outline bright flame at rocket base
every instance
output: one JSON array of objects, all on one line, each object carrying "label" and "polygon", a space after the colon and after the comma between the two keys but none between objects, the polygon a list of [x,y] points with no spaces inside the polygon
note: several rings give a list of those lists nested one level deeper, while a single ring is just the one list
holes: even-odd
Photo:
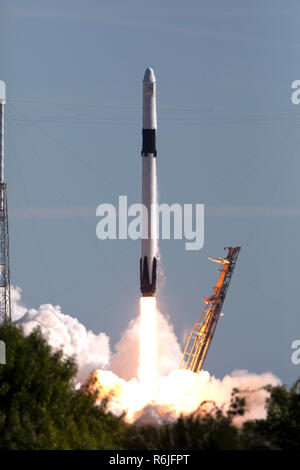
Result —
[{"label": "bright flame at rocket base", "polygon": [[[156,304],[155,311],[156,333],[156,359],[157,387],[149,392],[147,388],[147,377],[144,383],[138,381],[138,370],[140,365],[140,381],[144,373],[143,366],[150,368],[148,361],[139,361],[139,344],[146,330],[141,331],[140,315],[130,323],[123,333],[116,353],[109,358],[108,337],[103,333],[97,335],[87,330],[77,319],[64,314],[58,305],[44,304],[37,309],[28,309],[21,304],[19,290],[13,289],[13,303],[14,321],[18,320],[27,336],[39,325],[53,351],[60,350],[63,344],[64,357],[75,356],[78,364],[77,386],[83,384],[89,373],[94,370],[91,378],[86,385],[96,393],[98,403],[108,396],[107,410],[117,415],[124,413],[126,422],[133,422],[157,424],[177,419],[181,415],[187,415],[196,411],[199,407],[205,401],[220,407],[226,412],[231,402],[231,391],[236,388],[243,392],[240,396],[245,396],[247,404],[245,415],[234,418],[234,424],[238,425],[249,419],[263,419],[267,416],[265,402],[270,393],[265,389],[265,385],[278,385],[281,381],[269,372],[261,374],[252,374],[245,371],[236,371],[221,379],[213,378],[206,370],[196,374],[189,370],[177,370],[182,352],[172,326],[167,316],[160,313]],[[154,347],[149,334],[149,348]]]},{"label": "bright flame at rocket base", "polygon": [[158,382],[157,359],[157,314],[156,301],[155,297],[140,297],[140,311],[138,325],[138,338],[139,346],[138,369],[137,373],[138,379],[133,379],[128,382],[119,378],[110,371],[99,370],[94,372],[92,377],[97,381],[90,387],[98,392],[99,402],[106,396],[110,399],[109,407],[116,412],[121,412],[126,411],[126,419],[130,422],[134,421],[137,412],[142,409],[148,404],[154,403],[158,397],[158,392],[159,386]]},{"label": "bright flame at rocket base", "polygon": [[156,301],[155,297],[140,297],[139,338],[139,355],[138,378],[141,385],[145,386],[148,391],[148,394],[155,393],[158,378],[157,373],[157,340]]}]

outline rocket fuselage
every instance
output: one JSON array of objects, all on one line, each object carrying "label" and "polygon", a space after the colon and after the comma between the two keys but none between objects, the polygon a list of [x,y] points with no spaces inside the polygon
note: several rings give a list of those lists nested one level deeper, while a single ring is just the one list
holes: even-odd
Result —
[{"label": "rocket fuselage", "polygon": [[157,247],[158,234],[157,233],[157,212],[156,212],[157,198],[156,155],[157,157],[156,144],[156,132],[157,128],[156,105],[156,80],[152,69],[148,68],[145,72],[143,83],[143,121],[142,160],[142,203],[145,211],[142,215],[142,254],[140,262],[140,288],[143,296],[154,296],[156,288]]}]

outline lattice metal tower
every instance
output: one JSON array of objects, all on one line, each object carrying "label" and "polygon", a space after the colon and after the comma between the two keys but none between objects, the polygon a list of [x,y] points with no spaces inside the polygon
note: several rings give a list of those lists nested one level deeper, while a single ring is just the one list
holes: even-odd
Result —
[{"label": "lattice metal tower", "polygon": [[209,347],[213,338],[216,327],[231,279],[240,249],[240,247],[233,248],[229,246],[227,258],[225,258],[209,259],[222,265],[218,281],[210,298],[205,298],[206,306],[198,320],[192,329],[185,348],[179,367],[181,369],[187,369],[197,373],[202,370],[204,362],[206,358]]},{"label": "lattice metal tower", "polygon": [[0,80],[0,324],[11,321],[11,305],[10,282],[9,255],[9,242],[8,219],[6,184],[4,181],[4,109],[6,97],[5,90],[5,83]]}]

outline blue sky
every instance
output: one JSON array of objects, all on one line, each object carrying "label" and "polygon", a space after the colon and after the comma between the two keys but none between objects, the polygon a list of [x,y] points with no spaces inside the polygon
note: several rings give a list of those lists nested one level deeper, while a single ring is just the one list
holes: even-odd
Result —
[{"label": "blue sky", "polygon": [[217,279],[218,270],[206,257],[222,256],[224,246],[241,245],[242,249],[213,343],[206,362],[207,368],[219,378],[237,368],[257,372],[272,371],[288,384],[299,376],[299,367],[291,363],[291,342],[300,338],[298,295],[300,209],[299,204],[299,108],[291,103],[291,83],[300,77],[300,9],[297,1],[164,1],[73,1],[2,0],[0,8],[1,77],[7,85],[6,125],[6,170],[10,215],[11,276],[13,284],[22,286],[24,303],[32,308],[42,303],[60,304],[64,312],[78,318],[90,329],[108,332],[114,345],[129,320],[138,312],[140,243],[136,241],[99,241],[96,237],[96,207],[103,202],[116,204],[120,195],[128,195],[129,204],[140,200],[141,148],[141,84],[145,67],[153,66],[157,80],[158,120],[158,177],[161,202],[205,203],[205,247],[199,252],[185,252],[183,241],[162,241],[160,245],[164,274],[159,293],[159,305],[162,312],[169,315],[180,341],[203,310],[203,297],[208,296]]}]

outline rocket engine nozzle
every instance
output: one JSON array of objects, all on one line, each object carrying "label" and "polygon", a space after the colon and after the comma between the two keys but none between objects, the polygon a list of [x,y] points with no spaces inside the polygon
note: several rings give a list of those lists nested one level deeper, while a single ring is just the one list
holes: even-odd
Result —
[{"label": "rocket engine nozzle", "polygon": [[[140,289],[143,297],[147,297],[154,296],[156,288],[156,275],[157,261],[155,257],[153,259],[150,267],[150,271],[149,273],[148,259],[145,255],[144,259],[140,258]],[[150,277],[150,273],[152,274]]]}]

